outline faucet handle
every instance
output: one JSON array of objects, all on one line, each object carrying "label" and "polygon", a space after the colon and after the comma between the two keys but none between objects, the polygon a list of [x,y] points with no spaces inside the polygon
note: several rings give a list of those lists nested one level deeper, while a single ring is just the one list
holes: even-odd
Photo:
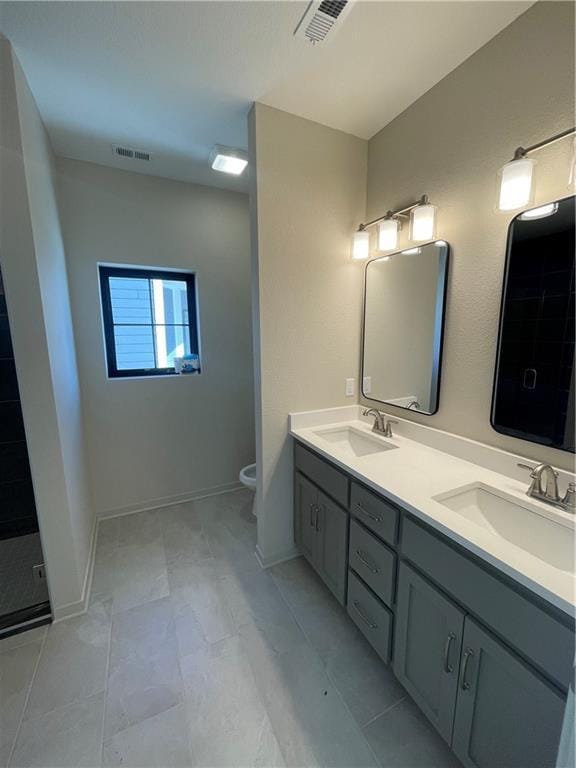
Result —
[{"label": "faucet handle", "polygon": [[572,512],[576,511],[576,482],[569,482],[567,490],[561,502],[566,506],[567,510]]},{"label": "faucet handle", "polygon": [[531,466],[523,463],[517,463],[517,466],[520,468],[526,469],[532,473],[535,469],[536,467]]}]

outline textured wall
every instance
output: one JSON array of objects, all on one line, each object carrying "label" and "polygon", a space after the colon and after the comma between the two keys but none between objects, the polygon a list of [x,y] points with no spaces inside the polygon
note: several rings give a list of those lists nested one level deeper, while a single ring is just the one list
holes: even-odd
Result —
[{"label": "textured wall", "polygon": [[255,320],[257,457],[258,465],[258,544],[263,560],[270,561],[287,553],[293,547],[292,508],[292,454],[287,432],[288,412],[329,407],[356,401],[345,397],[345,377],[357,376],[359,353],[359,328],[362,267],[350,260],[350,234],[363,218],[366,183],[366,141],[260,104],[256,104],[250,117],[252,167],[257,169],[252,179],[251,201]]},{"label": "textured wall", "polygon": [[[81,384],[85,400],[87,441],[97,513],[160,502],[237,482],[239,469],[254,460],[253,371],[251,342],[249,217],[247,195],[130,173],[79,161],[58,159],[59,189]],[[107,380],[97,270],[98,262],[189,269],[197,274],[203,375],[195,377],[171,377]]]},{"label": "textured wall", "polygon": [[[433,417],[419,417],[402,410],[398,414],[421,422],[565,468],[574,465],[572,455],[495,433],[489,422],[507,228],[512,216],[496,212],[497,172],[518,145],[528,145],[574,125],[574,4],[566,2],[547,2],[538,3],[423,96],[369,142],[367,216],[371,218],[426,193],[439,208],[438,235],[449,242],[452,249],[448,293],[445,340],[439,412]],[[566,196],[571,143],[569,139],[537,153],[536,204]]]}]

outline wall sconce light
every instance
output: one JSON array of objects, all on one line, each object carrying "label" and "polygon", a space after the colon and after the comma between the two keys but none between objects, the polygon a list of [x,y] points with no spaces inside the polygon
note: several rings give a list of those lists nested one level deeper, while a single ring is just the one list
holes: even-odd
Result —
[{"label": "wall sconce light", "polygon": [[353,239],[352,258],[355,260],[365,260],[369,257],[370,241],[370,236],[368,231],[364,229],[364,225],[360,225],[359,229],[354,234]]},{"label": "wall sconce light", "polygon": [[424,196],[419,205],[412,209],[411,214],[410,240],[420,242],[433,240],[435,236],[436,207],[428,203],[428,196]]},{"label": "wall sconce light", "polygon": [[400,223],[397,218],[393,218],[391,212],[389,212],[390,216],[384,219],[379,223],[378,242],[378,251],[391,251],[397,249],[398,234]]},{"label": "wall sconce light", "polygon": [[[423,195],[420,199],[403,208],[394,211],[390,210],[384,215],[365,223],[360,224],[353,237],[352,258],[356,260],[364,260],[369,257],[370,245],[368,228],[377,224],[379,225],[378,238],[378,250],[383,251],[391,251],[397,249],[398,233],[401,228],[401,219],[406,218],[411,214],[411,238],[417,240],[432,240],[434,236],[436,207],[429,204],[427,195]],[[415,218],[413,216],[418,211]]]},{"label": "wall sconce light", "polygon": [[500,211],[509,211],[524,207],[532,201],[534,168],[536,162],[527,156],[530,154],[576,133],[576,126],[526,148],[518,147],[515,152],[513,159],[502,167],[500,171],[500,183],[498,207]]}]

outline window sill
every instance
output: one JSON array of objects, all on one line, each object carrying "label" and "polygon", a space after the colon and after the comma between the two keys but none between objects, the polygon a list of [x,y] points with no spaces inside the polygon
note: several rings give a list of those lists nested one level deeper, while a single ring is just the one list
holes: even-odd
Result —
[{"label": "window sill", "polygon": [[105,378],[110,382],[116,382],[121,381],[121,382],[141,380],[153,381],[160,379],[191,379],[196,378],[201,375],[202,371],[197,373],[179,374],[161,374],[134,376],[116,376],[112,377],[108,376]]}]

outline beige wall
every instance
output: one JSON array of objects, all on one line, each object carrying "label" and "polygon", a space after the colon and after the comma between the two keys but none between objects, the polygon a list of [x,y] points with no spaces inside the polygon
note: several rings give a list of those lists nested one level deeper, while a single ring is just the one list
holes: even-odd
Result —
[{"label": "beige wall", "polygon": [[[439,413],[432,417],[419,417],[402,410],[399,415],[537,459],[547,460],[564,469],[573,466],[573,455],[498,434],[490,426],[490,410],[507,229],[511,216],[495,212],[497,170],[510,159],[517,145],[528,145],[574,125],[574,5],[567,2],[544,2],[534,6],[416,102],[369,141],[367,217],[373,217],[427,193],[439,209],[438,236],[447,240],[452,248],[447,304],[446,328]],[[568,139],[537,153],[536,204],[566,196],[571,143]]]},{"label": "beige wall", "polygon": [[256,171],[252,178],[251,200],[253,260],[255,288],[256,410],[258,478],[258,545],[261,558],[266,564],[286,555],[293,549],[292,484],[292,454],[287,432],[287,412],[343,405],[357,400],[345,397],[345,378],[357,376],[359,353],[359,322],[361,307],[362,267],[350,260],[350,234],[363,218],[366,183],[366,141],[260,104],[255,105],[249,119],[252,166]]},{"label": "beige wall", "polygon": [[93,528],[93,512],[84,453],[82,412],[71,319],[65,258],[53,179],[53,157],[46,133],[22,70],[7,41],[0,37],[0,124],[1,172],[0,203],[1,257],[38,515],[47,570],[52,608],[56,618],[82,609]]},{"label": "beige wall", "polygon": [[[81,383],[85,401],[87,440],[97,514],[177,500],[237,483],[240,468],[254,460],[253,374],[250,307],[250,258],[248,200],[246,195],[125,172],[83,162],[58,159],[59,189]],[[196,272],[199,294],[200,334],[203,372],[201,376],[107,380],[97,273],[97,262],[186,269]]]}]

